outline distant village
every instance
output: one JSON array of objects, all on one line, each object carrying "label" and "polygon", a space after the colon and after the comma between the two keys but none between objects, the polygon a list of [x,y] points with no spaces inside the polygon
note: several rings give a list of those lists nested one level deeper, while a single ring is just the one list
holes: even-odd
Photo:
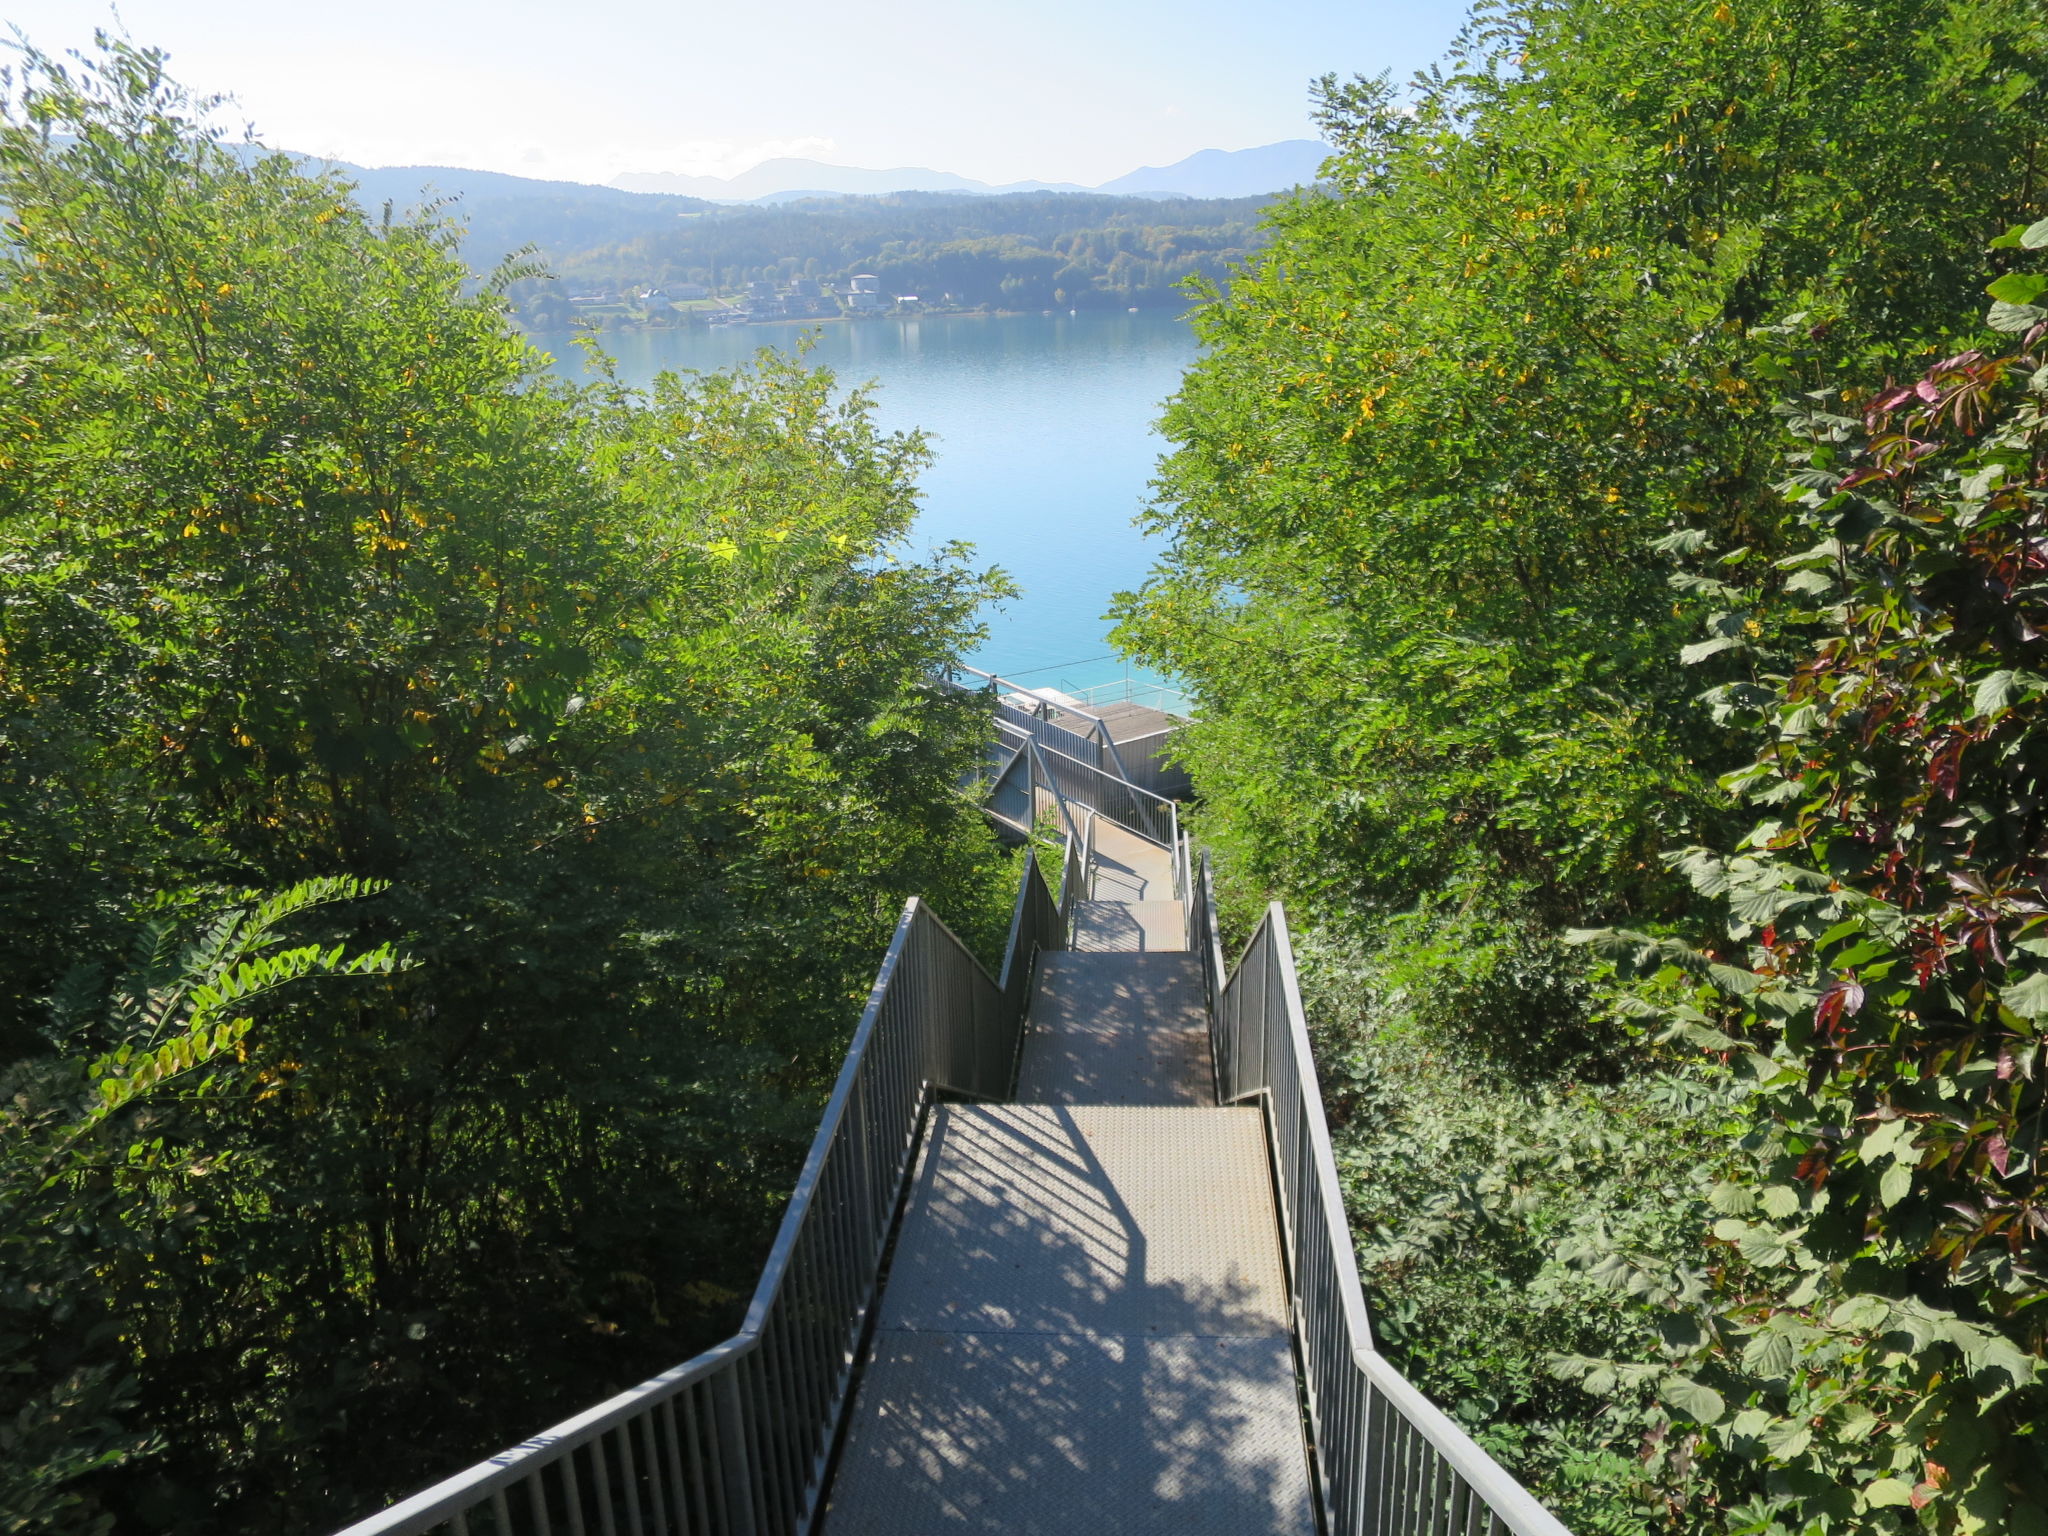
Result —
[{"label": "distant village", "polygon": [[[569,303],[577,319],[600,324],[739,324],[771,321],[852,318],[925,309],[924,302],[916,295],[887,296],[875,274],[855,274],[842,286],[799,275],[780,285],[767,278],[746,283],[743,294],[731,297],[716,295],[704,284],[686,282],[622,293],[596,292],[570,294]],[[940,302],[951,308],[951,294]]]}]

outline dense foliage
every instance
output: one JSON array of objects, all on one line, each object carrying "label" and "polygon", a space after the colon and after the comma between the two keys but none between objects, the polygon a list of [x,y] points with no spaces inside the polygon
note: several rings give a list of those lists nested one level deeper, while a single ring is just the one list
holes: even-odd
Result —
[{"label": "dense foliage", "polygon": [[[72,68],[30,53],[0,132],[0,804],[0,1020],[6,1282],[0,1289],[0,1528],[180,1531],[308,1529],[339,1520],[683,1355],[731,1327],[903,896],[925,892],[971,940],[997,931],[1003,860],[957,786],[986,732],[977,705],[927,686],[1001,584],[949,552],[921,564],[902,557],[923,444],[876,430],[865,398],[789,362],[630,389],[562,385],[519,340],[493,284],[478,293],[439,224],[363,217],[339,183],[217,142],[153,56],[118,44]],[[127,1097],[89,1098],[144,1058],[157,1063]],[[244,961],[291,987],[235,983]]]},{"label": "dense foliage", "polygon": [[[1220,281],[1257,246],[1264,198],[1175,200],[1057,193],[975,197],[906,193],[888,196],[816,199],[667,219],[633,238],[599,245],[571,244],[550,236],[534,242],[570,283],[613,287],[693,282],[732,292],[748,282],[805,276],[842,285],[857,272],[877,275],[885,292],[1001,309],[1183,307],[1188,300],[1180,285],[1191,276]],[[532,306],[544,302],[547,290],[527,284],[513,291]]]},{"label": "dense foliage", "polygon": [[[1704,954],[1722,898],[1694,889],[1686,847],[1734,848],[1745,826],[1715,778],[1752,751],[1759,643],[1819,647],[1809,588],[1744,579],[1813,542],[1784,513],[1778,399],[1804,388],[1852,389],[1967,350],[1980,332],[1988,234],[2040,219],[2047,25],[2038,7],[1995,0],[1729,5],[1514,0],[1484,8],[1449,65],[1401,101],[1384,84],[1324,82],[1328,189],[1277,208],[1271,244],[1197,320],[1210,348],[1171,408],[1156,524],[1174,543],[1154,581],[1123,603],[1121,636],[1143,659],[1187,677],[1203,708],[1184,750],[1206,799],[1203,824],[1241,901],[1282,895],[1314,934],[1310,977],[1368,1277],[1393,1353],[1578,1527],[1887,1528],[1890,1489],[1822,1498],[1812,1483],[1854,1470],[1755,1437],[1699,1441],[1682,1419],[1710,1402],[1790,1424],[1810,1399],[1731,1374],[1763,1318],[1736,1306],[1746,1284],[1709,1246],[1717,1196],[1700,1152],[1774,1122],[1742,1076],[1656,1024],[1689,982],[1620,976],[1567,934],[1617,924]],[[1943,1425],[2029,1411],[1996,1370],[1930,1411]],[[1988,1498],[1921,1469],[1937,1488],[1907,1501],[1931,1526],[1965,1529]],[[1895,1361],[1873,1333],[1871,1370],[1944,1369]],[[1987,1327],[1977,1293],[1939,1303]],[[2005,890],[1988,846],[1969,876]],[[1701,1337],[1709,1365],[1676,1369]]]},{"label": "dense foliage", "polygon": [[[1706,1431],[1707,1464],[1771,1469],[1740,1523],[1775,1532],[1893,1527],[1880,1510],[1914,1510],[1939,1530],[2048,1531],[2048,1191],[2041,1164],[2048,1083],[2048,826],[2043,826],[2048,558],[2048,306],[2048,277],[2021,269],[1998,280],[1993,325],[2022,335],[2019,349],[1953,354],[1902,387],[1815,391],[1788,414],[1805,447],[1786,486],[1809,544],[1775,563],[1784,582],[1726,591],[1748,620],[1736,634],[1759,679],[1719,691],[1720,707],[1753,721],[1768,745],[1725,781],[1766,813],[1731,857],[1694,849],[1673,860],[1729,917],[1724,941],[1706,952],[1628,932],[1605,938],[1626,969],[1652,969],[1667,988],[1696,980],[1703,995],[1664,1014],[1679,1037],[1743,1059],[1756,1084],[1741,1144],[1709,1196],[1717,1212],[1708,1290],[1677,1282],[1664,1292],[1680,1344],[1694,1315],[1693,1374],[1666,1380],[1665,1397]],[[2007,238],[2048,250],[2048,219]]]}]

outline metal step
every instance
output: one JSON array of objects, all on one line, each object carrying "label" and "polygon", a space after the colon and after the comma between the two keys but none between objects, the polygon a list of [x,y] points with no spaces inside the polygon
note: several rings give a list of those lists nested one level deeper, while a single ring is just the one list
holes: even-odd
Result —
[{"label": "metal step", "polygon": [[1315,1527],[1261,1114],[1252,1109],[984,1104],[939,1109],[925,1143],[825,1522],[826,1536],[1099,1532],[1111,1536],[1187,1536],[1191,1533],[1310,1536]]},{"label": "metal step", "polygon": [[1179,901],[1088,901],[1075,904],[1071,948],[1081,952],[1185,952],[1185,906]]},{"label": "metal step", "polygon": [[1027,1103],[1158,1105],[1215,1105],[1206,1002],[1198,957],[1188,953],[1079,953],[1068,951],[1040,955],[1028,1010],[1016,1098]]}]

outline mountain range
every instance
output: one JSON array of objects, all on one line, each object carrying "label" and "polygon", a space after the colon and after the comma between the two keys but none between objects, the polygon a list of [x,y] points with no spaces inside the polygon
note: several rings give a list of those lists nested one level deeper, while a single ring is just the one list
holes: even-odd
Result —
[{"label": "mountain range", "polygon": [[427,165],[368,167],[304,156],[294,158],[340,171],[358,185],[360,200],[369,208],[387,200],[402,208],[419,202],[423,189],[472,205],[487,200],[538,198],[573,201],[587,208],[648,212],[664,199],[675,212],[708,204],[779,203],[810,197],[871,196],[908,192],[990,195],[1038,192],[1081,192],[1157,198],[1228,198],[1264,195],[1314,181],[1329,147],[1315,140],[1291,140],[1237,151],[1204,150],[1164,167],[1143,167],[1094,187],[1037,181],[991,184],[948,172],[913,167],[882,170],[831,165],[809,159],[773,158],[731,178],[660,173],[624,173],[607,185],[532,178],[497,172]]},{"label": "mountain range", "polygon": [[1060,191],[1090,191],[1115,195],[1212,198],[1262,195],[1314,180],[1329,147],[1315,140],[1291,140],[1238,151],[1204,150],[1164,167],[1144,167],[1095,186],[1037,181],[991,184],[953,173],[918,167],[880,169],[840,166],[799,158],[773,158],[731,178],[647,172],[622,173],[608,185],[621,191],[687,196],[723,203],[789,200],[809,196],[882,195],[899,192],[949,192],[973,195]]}]

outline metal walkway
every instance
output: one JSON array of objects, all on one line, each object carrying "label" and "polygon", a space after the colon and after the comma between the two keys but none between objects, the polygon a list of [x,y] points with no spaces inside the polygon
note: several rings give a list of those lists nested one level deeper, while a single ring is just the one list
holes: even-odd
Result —
[{"label": "metal walkway", "polygon": [[825,1536],[918,1536],[970,1532],[1052,1536],[1084,1528],[1107,1536],[1314,1535],[1315,1523],[1275,1206],[1259,1110],[1217,1107],[1200,961],[1184,947],[1185,908],[1171,899],[1172,866],[1166,851],[1109,826],[1099,829],[1088,901],[1075,904],[1072,949],[1041,955],[1026,1019],[1015,1104],[939,1106],[924,1141],[824,1523]]},{"label": "metal walkway", "polygon": [[1355,1261],[1283,911],[1275,902],[1228,966],[1209,871],[1180,832],[1176,805],[1124,775],[1114,733],[1091,714],[1087,738],[1040,714],[999,707],[992,810],[1024,837],[1064,839],[1057,896],[1036,857],[1023,859],[1004,956],[992,972],[916,897],[906,902],[744,1319],[731,1338],[357,1521],[342,1536],[1028,1536],[1083,1532],[1123,1536],[1570,1536],[1562,1526],[1377,1350]]}]

